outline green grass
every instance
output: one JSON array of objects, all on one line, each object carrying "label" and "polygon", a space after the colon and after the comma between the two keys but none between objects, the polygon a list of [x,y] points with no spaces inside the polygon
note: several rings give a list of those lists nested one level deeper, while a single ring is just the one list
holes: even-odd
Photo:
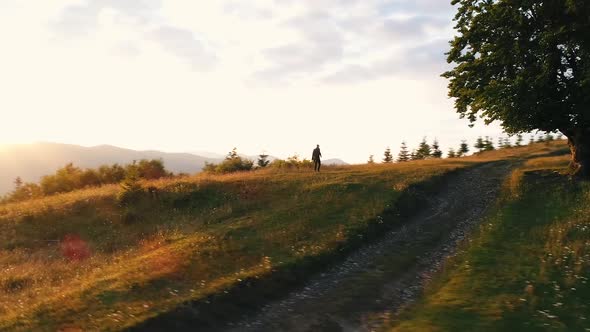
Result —
[{"label": "green grass", "polygon": [[563,170],[568,160],[564,157],[531,159],[507,181],[505,196],[471,241],[465,245],[463,252],[448,261],[442,274],[429,286],[424,297],[400,316],[391,329],[396,331],[590,331],[590,286],[587,281],[590,276],[590,186],[586,183],[576,183],[555,172]]},{"label": "green grass", "polygon": [[[487,161],[550,153],[563,148],[563,141],[551,144],[504,150],[471,158],[415,162],[402,164],[327,168],[319,175],[307,170],[281,171],[270,170],[220,176],[202,175],[181,179],[156,181],[142,184],[158,188],[158,198],[145,197],[131,209],[119,207],[116,200],[118,186],[89,189],[20,203],[0,204],[0,330],[121,330],[170,311],[187,302],[206,303],[215,295],[222,294],[252,280],[259,280],[269,293],[284,291],[291,284],[283,279],[273,279],[273,275],[304,277],[337,259],[343,251],[351,250],[381,231],[380,216],[386,216],[383,227],[393,227],[404,220],[395,216],[402,197],[405,205],[416,203],[404,196],[406,188],[421,183],[431,187],[452,171]],[[402,206],[409,213],[412,207]]]}]

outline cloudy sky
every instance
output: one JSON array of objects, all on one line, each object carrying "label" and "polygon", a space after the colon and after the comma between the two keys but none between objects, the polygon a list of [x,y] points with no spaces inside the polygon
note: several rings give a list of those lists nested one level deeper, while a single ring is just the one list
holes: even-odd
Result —
[{"label": "cloudy sky", "polygon": [[396,152],[403,139],[413,146],[423,137],[438,138],[445,150],[465,139],[472,141],[479,135],[499,135],[497,126],[468,128],[466,121],[459,119],[446,95],[446,81],[438,76],[447,68],[444,53],[453,34],[452,25],[453,7],[446,0],[165,0],[0,0],[0,114],[0,143],[19,143],[49,141],[87,145],[109,144],[136,149],[157,149],[167,151],[207,151],[225,153],[235,146],[244,154],[257,154],[263,151],[282,157],[297,153],[306,158],[316,144],[321,144],[325,157],[338,157],[350,162],[364,162],[371,153],[379,159],[388,145]]}]

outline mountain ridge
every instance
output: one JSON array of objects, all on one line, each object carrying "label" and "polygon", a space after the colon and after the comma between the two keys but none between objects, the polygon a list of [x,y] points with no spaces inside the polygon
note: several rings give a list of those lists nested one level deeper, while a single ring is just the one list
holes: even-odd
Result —
[{"label": "mountain ridge", "polygon": [[[0,196],[9,192],[14,188],[14,179],[19,176],[25,182],[39,182],[43,176],[54,173],[58,169],[71,162],[78,167],[87,168],[95,168],[107,164],[127,164],[139,159],[163,159],[166,169],[175,173],[196,173],[201,171],[206,163],[218,163],[224,159],[223,155],[215,153],[204,153],[210,156],[220,155],[220,157],[209,157],[187,152],[164,152],[156,150],[136,150],[105,144],[87,147],[73,144],[48,142],[37,142],[26,144],[12,144],[3,146],[0,150]],[[326,165],[347,165],[341,159],[327,159],[322,162]],[[255,160],[258,156],[241,156]],[[278,159],[269,155],[269,160]]]},{"label": "mountain ridge", "polygon": [[162,159],[167,169],[173,172],[195,173],[201,171],[206,162],[217,162],[221,159],[209,158],[188,153],[171,153],[154,150],[148,150],[142,151],[123,148],[106,144],[88,147],[78,145],[47,142],[38,142],[29,144],[16,144],[4,146],[0,151],[0,194],[6,193],[13,189],[14,178],[19,177],[26,182],[38,182],[42,176],[50,174],[71,161],[76,166],[84,168],[94,168],[106,164],[127,164],[139,159]]}]

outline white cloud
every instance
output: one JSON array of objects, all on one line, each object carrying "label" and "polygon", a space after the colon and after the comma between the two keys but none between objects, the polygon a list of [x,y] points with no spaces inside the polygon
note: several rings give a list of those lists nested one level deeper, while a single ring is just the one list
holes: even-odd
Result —
[{"label": "white cloud", "polygon": [[205,70],[210,69],[215,62],[216,59],[214,54],[208,52],[202,42],[198,40],[194,34],[189,30],[166,26],[161,26],[150,32],[149,31],[148,38],[156,42],[165,50],[189,62],[194,69],[201,70]]},{"label": "white cloud", "polygon": [[0,3],[0,39],[3,43],[0,111],[5,119],[0,126],[0,140],[52,140],[91,145],[107,143],[131,147],[173,150],[210,150],[223,153],[237,145],[243,152],[254,154],[264,150],[281,157],[296,152],[305,156],[317,142],[324,146],[326,157],[339,157],[355,162],[364,161],[369,154],[380,154],[386,145],[395,147],[402,141],[417,142],[425,135],[438,137],[442,144],[456,144],[460,138],[476,137],[480,132],[467,130],[466,122],[458,120],[446,95],[446,82],[438,76],[447,67],[443,54],[451,35],[452,7],[441,0],[220,0],[213,1],[98,0],[5,0]]}]

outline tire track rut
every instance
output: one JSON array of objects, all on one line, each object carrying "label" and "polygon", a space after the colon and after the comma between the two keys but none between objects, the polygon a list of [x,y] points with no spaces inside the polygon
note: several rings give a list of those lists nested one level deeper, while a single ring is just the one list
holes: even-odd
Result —
[{"label": "tire track rut", "polygon": [[[228,331],[374,331],[392,318],[403,306],[411,303],[421,292],[425,284],[441,267],[446,258],[454,254],[458,246],[485,215],[487,208],[495,202],[503,181],[510,171],[512,164],[508,162],[494,162],[468,169],[454,176],[432,200],[430,206],[407,222],[400,228],[390,232],[377,242],[366,246],[351,255],[343,262],[312,279],[302,288],[293,292],[283,300],[267,304],[255,315],[230,324]],[[404,271],[391,271],[391,262],[402,257],[406,259]]]}]

